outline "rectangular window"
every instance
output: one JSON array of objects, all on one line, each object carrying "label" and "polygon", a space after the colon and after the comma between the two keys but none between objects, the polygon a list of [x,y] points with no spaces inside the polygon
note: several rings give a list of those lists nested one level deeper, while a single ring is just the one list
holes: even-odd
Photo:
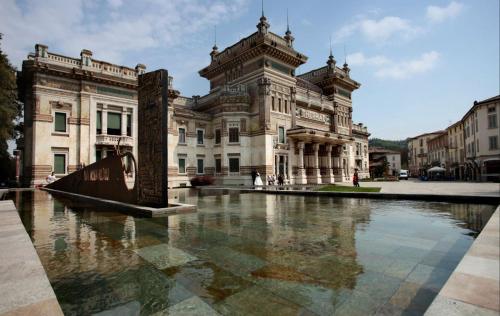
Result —
[{"label": "rectangular window", "polygon": [[181,174],[185,174],[186,172],[186,159],[184,158],[178,158],[178,166],[179,170],[178,173]]},{"label": "rectangular window", "polygon": [[197,159],[197,173],[199,174],[203,174],[204,172],[204,160],[202,159]]},{"label": "rectangular window", "polygon": [[284,109],[285,113],[288,113],[288,102],[286,99],[284,102]]},{"label": "rectangular window", "polygon": [[110,135],[121,135],[121,113],[118,113],[108,112],[107,134]]},{"label": "rectangular window", "polygon": [[238,143],[239,141],[239,128],[235,127],[231,127],[233,128],[229,128],[229,142],[232,143]]},{"label": "rectangular window", "polygon": [[222,166],[221,162],[222,162],[220,158],[216,158],[215,161],[215,173],[219,174],[222,173]]},{"label": "rectangular window", "polygon": [[98,161],[102,159],[102,150],[96,150],[96,161]]},{"label": "rectangular window", "polygon": [[220,129],[216,129],[215,132],[215,144],[220,144],[221,142],[221,131]]},{"label": "rectangular window", "polygon": [[490,136],[489,139],[489,150],[497,150],[498,148],[498,137],[496,136]]},{"label": "rectangular window", "polygon": [[229,172],[232,173],[239,173],[240,169],[239,158],[229,158]]},{"label": "rectangular window", "polygon": [[272,111],[275,111],[275,98],[276,97],[272,96],[271,103]]},{"label": "rectangular window", "polygon": [[204,144],[204,134],[203,130],[197,130],[197,144],[201,145]]},{"label": "rectangular window", "polygon": [[66,127],[66,113],[56,112],[55,114],[55,118],[54,123],[55,121],[54,131],[57,132],[67,132]]},{"label": "rectangular window", "polygon": [[497,115],[495,114],[492,114],[488,115],[488,128],[493,129],[493,128],[497,128]]},{"label": "rectangular window", "polygon": [[186,136],[185,129],[183,128],[179,128],[178,131],[179,132],[178,143],[183,144],[187,143],[186,142]]},{"label": "rectangular window", "polygon": [[102,111],[97,111],[96,118],[96,134],[100,135],[101,133],[102,135]]},{"label": "rectangular window", "polygon": [[132,116],[131,114],[127,114],[127,136],[132,136]]},{"label": "rectangular window", "polygon": [[279,134],[278,137],[279,137],[278,139],[279,143],[284,144],[286,142],[285,135],[285,128],[281,126],[278,129]]},{"label": "rectangular window", "polygon": [[496,108],[495,107],[491,107],[489,108],[488,109],[488,113],[492,113],[496,112]]},{"label": "rectangular window", "polygon": [[278,98],[278,111],[281,112],[282,112],[282,103],[281,100],[282,102],[281,98]]},{"label": "rectangular window", "polygon": [[64,154],[54,154],[54,164],[53,168],[55,174],[66,174],[66,155]]}]

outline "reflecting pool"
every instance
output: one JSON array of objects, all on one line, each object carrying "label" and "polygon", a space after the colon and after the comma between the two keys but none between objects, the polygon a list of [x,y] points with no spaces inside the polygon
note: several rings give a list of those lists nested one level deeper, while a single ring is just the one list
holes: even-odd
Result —
[{"label": "reflecting pool", "polygon": [[36,249],[63,310],[66,315],[175,315],[371,315],[418,315],[424,312],[494,211],[494,206],[461,204],[279,195],[269,195],[258,193],[240,194],[234,191],[202,193],[195,190],[171,190],[171,197],[183,202],[198,205],[198,212],[156,219],[140,218],[71,201],[40,191],[11,193],[22,219]]}]

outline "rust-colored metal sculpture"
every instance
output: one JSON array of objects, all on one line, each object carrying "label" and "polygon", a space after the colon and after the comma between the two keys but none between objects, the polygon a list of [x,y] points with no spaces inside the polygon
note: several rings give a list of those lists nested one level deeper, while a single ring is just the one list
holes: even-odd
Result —
[{"label": "rust-colored metal sculpture", "polygon": [[[137,204],[137,168],[135,159],[131,152],[127,152],[121,155],[117,149],[114,154],[70,174],[46,186],[46,188],[61,191],[73,193],[122,202],[126,203]],[[133,187],[130,189],[126,182],[133,182]],[[133,178],[128,181],[127,180],[132,174]],[[127,161],[132,163],[133,167]]]}]

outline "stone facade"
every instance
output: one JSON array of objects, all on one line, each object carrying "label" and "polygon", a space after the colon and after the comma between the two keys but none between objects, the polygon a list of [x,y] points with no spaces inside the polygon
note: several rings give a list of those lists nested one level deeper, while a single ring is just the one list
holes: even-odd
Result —
[{"label": "stone facade", "polygon": [[500,95],[481,101],[475,101],[473,105],[461,120],[451,125],[444,131],[425,134],[408,139],[409,159],[410,172],[413,176],[426,174],[426,170],[434,165],[438,165],[446,169],[446,177],[458,180],[483,181],[500,181]]},{"label": "stone facade", "polygon": [[426,170],[430,168],[430,162],[428,155],[428,141],[442,133],[442,131],[436,131],[438,132],[428,133],[422,134],[408,139],[408,164],[410,175],[413,177],[421,176],[426,174]]},{"label": "stone facade", "polygon": [[459,180],[464,180],[464,167],[465,159],[464,138],[464,134],[463,125],[462,121],[458,121],[450,126],[446,129],[448,136],[448,158],[447,171],[452,178]]},{"label": "stone facade", "polygon": [[431,166],[436,166],[441,167],[446,169],[448,166],[448,150],[449,146],[448,135],[447,131],[444,131],[432,138],[427,141],[428,151],[428,161]]},{"label": "stone facade", "polygon": [[[368,148],[368,132],[366,127],[352,122],[352,92],[361,86],[351,78],[347,63],[339,68],[331,52],[325,66],[297,76],[294,70],[307,61],[307,57],[293,48],[294,39],[289,29],[283,37],[269,31],[270,25],[262,15],[254,33],[221,51],[214,44],[208,66],[199,71],[200,75],[210,81],[209,94],[189,98],[180,96],[179,92],[170,87],[168,146],[168,175],[170,187],[189,185],[189,180],[196,175],[214,175],[217,184],[251,184],[251,174],[253,170],[259,171],[264,182],[267,175],[282,174],[286,183],[295,184],[350,182],[356,168],[362,178],[369,176]],[[28,116],[42,115],[40,123],[26,132],[24,166],[32,184],[42,180],[54,167],[52,155],[60,149],[68,154],[68,173],[79,164],[95,162],[99,139],[104,145],[116,143],[114,138],[110,141],[107,134],[96,134],[96,110],[131,113],[132,136],[122,133],[118,137],[128,140],[129,147],[135,154],[137,138],[137,75],[145,70],[140,64],[134,69],[91,60],[91,53],[83,50],[81,59],[62,58],[62,65],[53,58],[60,55],[45,53],[37,47],[37,53],[29,57],[23,66],[23,79],[29,89],[24,93],[27,99],[41,98],[44,110],[38,114],[32,104],[26,107]],[[67,120],[78,124],[63,136],[52,134],[55,117],[49,102],[67,107]],[[52,81],[64,81],[68,86],[51,88],[64,93],[68,98],[52,96],[52,90],[40,91],[37,79],[47,77]],[[119,91],[130,94],[131,99],[111,93],[104,94],[100,92]],[[64,137],[68,142],[59,142]],[[44,156],[38,160],[38,153]]]},{"label": "stone facade", "polygon": [[464,125],[465,163],[465,178],[469,180],[482,181],[500,181],[500,95],[480,102],[475,101],[471,108],[462,119]]},{"label": "stone facade", "polygon": [[134,69],[92,59],[92,51],[82,50],[80,58],[72,58],[48,52],[48,47],[37,43],[34,54],[30,54],[23,64],[20,80],[20,98],[24,103],[24,121],[25,125],[24,138],[18,144],[18,148],[22,150],[22,177],[25,185],[37,185],[45,182],[45,177],[53,171],[60,177],[78,169],[81,165],[86,165],[106,156],[119,142],[123,151],[132,151],[136,156],[137,114],[137,75],[145,70],[144,65],[139,65]]}]

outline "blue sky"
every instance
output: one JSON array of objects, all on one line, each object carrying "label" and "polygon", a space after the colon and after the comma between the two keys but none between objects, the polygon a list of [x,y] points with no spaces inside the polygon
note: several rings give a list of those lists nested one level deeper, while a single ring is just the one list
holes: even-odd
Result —
[{"label": "blue sky", "polygon": [[[372,136],[388,139],[401,139],[425,132],[441,129],[461,118],[475,100],[480,100],[499,94],[499,0],[463,1],[402,1],[376,0],[337,1],[315,0],[301,1],[265,0],[264,8],[273,32],[283,34],[286,28],[286,10],[289,10],[290,26],[295,38],[295,49],[310,57],[308,63],[299,68],[298,74],[324,65],[328,56],[330,36],[333,43],[333,53],[338,63],[343,65],[345,47],[352,77],[363,85],[353,96],[354,120],[368,126]],[[77,57],[82,48],[93,50],[94,58],[133,67],[138,63],[146,64],[149,70],[166,67],[174,78],[174,86],[185,96],[202,95],[208,92],[208,82],[196,73],[209,63],[209,55],[213,42],[214,25],[217,25],[217,44],[220,50],[255,31],[260,13],[261,2],[257,0],[110,0],[106,1],[72,0],[19,1],[0,0],[0,32],[4,33],[2,48],[18,68],[37,42],[47,44],[50,51]]]}]

